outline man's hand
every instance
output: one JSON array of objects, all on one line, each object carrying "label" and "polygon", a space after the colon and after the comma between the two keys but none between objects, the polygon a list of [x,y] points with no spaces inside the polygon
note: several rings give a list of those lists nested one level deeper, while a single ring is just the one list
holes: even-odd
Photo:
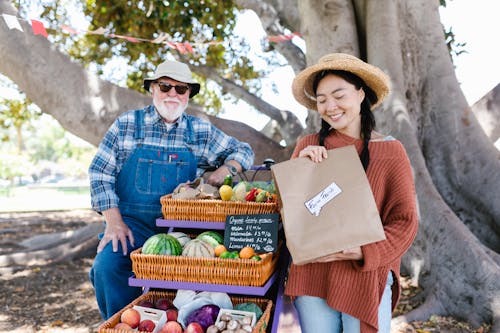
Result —
[{"label": "man's hand", "polygon": [[363,259],[363,254],[360,246],[355,248],[349,249],[321,257],[315,260],[314,262],[324,263],[326,262],[342,260],[359,260]]},{"label": "man's hand", "polygon": [[[223,165],[216,170],[207,178],[207,182],[210,184],[214,186],[219,186],[223,184],[224,180],[224,179],[227,175],[231,175],[231,173],[227,165]],[[235,167],[239,173],[243,170],[242,169],[241,165],[236,161],[232,160],[228,162],[225,163],[231,165]]]},{"label": "man's hand", "polygon": [[120,242],[123,250],[123,255],[127,255],[128,251],[127,246],[127,236],[133,247],[135,242],[132,231],[128,227],[123,221],[121,214],[118,208],[112,208],[102,212],[106,222],[106,226],[103,238],[101,239],[97,248],[97,253],[101,252],[107,244],[111,241],[112,243],[113,252],[118,252],[118,242]]}]

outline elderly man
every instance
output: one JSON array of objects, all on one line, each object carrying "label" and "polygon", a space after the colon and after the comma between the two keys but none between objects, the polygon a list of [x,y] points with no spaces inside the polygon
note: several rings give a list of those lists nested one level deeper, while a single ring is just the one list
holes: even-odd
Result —
[{"label": "elderly man", "polygon": [[132,274],[130,252],[141,246],[147,238],[162,231],[156,227],[156,218],[161,216],[160,196],[171,192],[180,183],[195,179],[204,172],[198,165],[220,166],[207,179],[208,183],[219,186],[226,175],[233,174],[249,168],[253,164],[254,154],[250,146],[226,134],[208,122],[185,113],[189,99],[199,93],[200,85],[193,80],[191,72],[187,65],[176,61],[166,61],[158,66],[153,76],[144,79],[144,88],[152,94],[153,104],[141,109],[126,112],[118,117],[106,133],[89,168],[92,208],[102,214],[106,223],[105,232],[101,234],[96,257],[89,275],[95,291],[102,318],[107,319],[140,295],[142,289],[128,286],[128,279]]}]

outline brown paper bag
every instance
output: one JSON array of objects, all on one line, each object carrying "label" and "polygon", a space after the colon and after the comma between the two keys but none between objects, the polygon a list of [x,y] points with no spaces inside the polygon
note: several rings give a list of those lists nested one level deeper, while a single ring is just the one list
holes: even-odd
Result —
[{"label": "brown paper bag", "polygon": [[345,147],[334,149],[328,151],[328,158],[320,163],[314,163],[308,158],[298,158],[276,164],[271,167],[273,176],[280,199],[281,214],[288,248],[295,264],[304,264],[326,255],[377,241],[384,240],[385,236],[380,218],[369,183],[354,146]]}]

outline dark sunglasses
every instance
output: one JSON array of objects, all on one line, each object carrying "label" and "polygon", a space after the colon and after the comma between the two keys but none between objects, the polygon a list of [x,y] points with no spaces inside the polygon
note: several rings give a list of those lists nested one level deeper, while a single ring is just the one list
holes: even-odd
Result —
[{"label": "dark sunglasses", "polygon": [[189,86],[183,85],[172,85],[168,83],[162,82],[157,82],[157,83],[159,87],[160,91],[165,92],[165,93],[170,91],[173,88],[175,88],[176,93],[180,95],[182,95],[186,93],[189,89]]}]

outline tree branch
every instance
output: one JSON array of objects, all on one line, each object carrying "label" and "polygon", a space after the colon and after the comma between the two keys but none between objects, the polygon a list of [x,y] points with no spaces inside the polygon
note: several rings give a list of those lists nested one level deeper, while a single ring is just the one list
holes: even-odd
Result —
[{"label": "tree branch", "polygon": [[[282,22],[287,22],[294,25],[287,26],[292,32],[300,30],[297,7],[296,5],[291,5],[287,2],[286,6],[282,4],[279,11],[273,6],[272,1],[255,0],[235,0],[236,4],[244,8],[252,10],[257,14],[262,23],[264,29],[268,35],[281,35],[285,34],[285,28],[282,24]],[[300,48],[290,41],[285,41],[273,45],[273,48],[285,58],[296,74],[297,73],[306,67],[306,59],[304,54]],[[276,4],[280,5],[277,1]]]},{"label": "tree branch", "polygon": [[297,137],[299,136],[303,129],[298,118],[292,113],[288,111],[284,111],[280,110],[232,81],[221,77],[214,68],[206,66],[197,66],[196,71],[219,84],[228,92],[235,97],[243,100],[263,114],[266,115],[277,123],[277,126],[283,140],[284,140],[289,144],[294,144]]}]

